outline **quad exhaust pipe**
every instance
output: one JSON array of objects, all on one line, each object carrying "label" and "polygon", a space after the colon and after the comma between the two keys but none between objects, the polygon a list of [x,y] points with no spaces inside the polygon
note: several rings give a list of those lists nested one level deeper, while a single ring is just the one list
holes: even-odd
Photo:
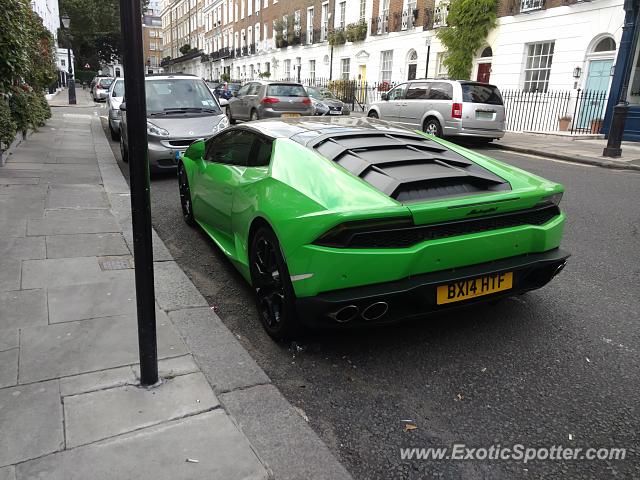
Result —
[{"label": "quad exhaust pipe", "polygon": [[380,318],[386,314],[389,308],[387,302],[379,301],[380,302],[375,302],[366,307],[361,314],[359,307],[355,305],[347,305],[327,315],[338,323],[346,323],[356,319],[359,315],[366,321],[374,321]]}]

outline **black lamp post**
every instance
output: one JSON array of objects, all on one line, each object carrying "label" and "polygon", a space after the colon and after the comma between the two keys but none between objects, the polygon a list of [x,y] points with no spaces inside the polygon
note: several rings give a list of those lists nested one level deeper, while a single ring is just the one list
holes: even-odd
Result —
[{"label": "black lamp post", "polygon": [[70,105],[76,105],[76,99],[75,84],[73,74],[73,67],[71,57],[71,39],[69,31],[70,21],[70,17],[65,14],[61,19],[63,27],[64,28],[67,42],[68,64],[67,82],[68,86],[68,97]]}]

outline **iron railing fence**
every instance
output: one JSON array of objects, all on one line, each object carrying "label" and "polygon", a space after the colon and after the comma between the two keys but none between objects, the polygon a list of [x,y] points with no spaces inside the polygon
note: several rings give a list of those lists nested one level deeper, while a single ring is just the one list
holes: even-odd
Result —
[{"label": "iron railing fence", "polygon": [[601,127],[607,100],[607,91],[590,91],[577,89],[565,91],[530,92],[522,90],[506,90],[502,91],[505,109],[506,119],[505,130],[514,132],[531,131],[537,132],[566,131],[572,134],[599,133]]}]

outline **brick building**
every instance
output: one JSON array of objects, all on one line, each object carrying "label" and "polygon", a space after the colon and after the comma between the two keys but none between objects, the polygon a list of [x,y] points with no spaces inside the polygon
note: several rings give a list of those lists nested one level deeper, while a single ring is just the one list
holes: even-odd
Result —
[{"label": "brick building", "polygon": [[163,33],[162,29],[161,18],[150,11],[143,15],[142,33],[143,45],[145,64],[145,73],[160,73],[163,71],[160,65],[162,58],[162,37]]},{"label": "brick building", "polygon": [[[165,0],[162,18],[164,30],[164,55],[173,57],[166,69],[197,74],[207,79],[218,79],[224,72],[234,79],[247,80],[269,72],[272,79],[294,78],[304,80],[323,78],[365,80],[369,82],[398,82],[412,78],[445,77],[447,73],[443,63],[446,54],[436,35],[437,29],[447,26],[448,0]],[[608,69],[614,63],[624,18],[623,0],[500,0],[498,25],[489,34],[484,45],[475,54],[472,78],[497,84],[500,88],[536,90],[588,88],[608,90]],[[178,50],[186,42],[199,49],[199,54],[182,55]],[[331,47],[329,37],[335,40]]]}]

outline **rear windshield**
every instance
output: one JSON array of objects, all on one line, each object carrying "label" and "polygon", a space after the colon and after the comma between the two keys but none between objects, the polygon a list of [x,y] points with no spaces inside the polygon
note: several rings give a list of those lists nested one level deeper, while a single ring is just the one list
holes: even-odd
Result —
[{"label": "rear windshield", "polygon": [[266,96],[283,97],[307,97],[307,93],[301,85],[295,84],[270,84],[267,89]]},{"label": "rear windshield", "polygon": [[492,85],[482,84],[462,84],[463,102],[470,103],[476,103],[498,105],[503,105],[503,101],[498,88]]},{"label": "rear windshield", "polygon": [[110,78],[106,78],[104,79],[100,79],[99,83],[103,86],[109,86],[113,83],[114,79]]}]

